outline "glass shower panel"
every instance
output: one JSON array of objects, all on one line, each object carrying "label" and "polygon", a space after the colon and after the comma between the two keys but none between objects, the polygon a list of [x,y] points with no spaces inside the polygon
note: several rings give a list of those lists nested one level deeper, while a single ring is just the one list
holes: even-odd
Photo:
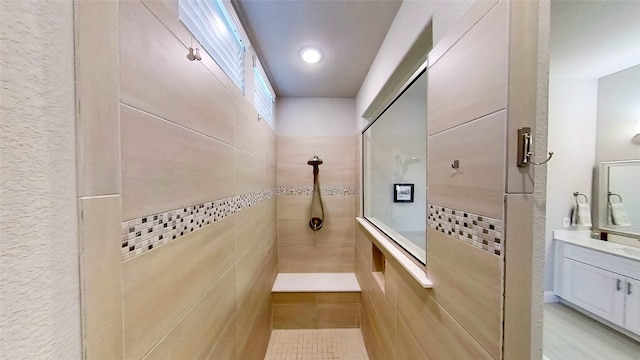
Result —
[{"label": "glass shower panel", "polygon": [[427,78],[426,72],[421,75],[363,132],[364,200],[364,215],[370,222],[384,232],[421,262],[426,263],[426,245],[427,205],[426,201],[427,179]]}]

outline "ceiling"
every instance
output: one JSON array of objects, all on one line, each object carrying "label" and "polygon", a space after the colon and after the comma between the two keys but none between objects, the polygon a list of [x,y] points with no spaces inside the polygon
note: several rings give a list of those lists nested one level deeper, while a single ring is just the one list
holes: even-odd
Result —
[{"label": "ceiling", "polygon": [[[281,0],[232,0],[233,5],[249,37],[277,95],[283,97],[332,97],[355,98],[364,79],[372,63],[401,4],[401,0],[307,0],[303,1]],[[322,52],[322,60],[316,64],[305,64],[299,57],[300,51],[307,47],[315,47]]]},{"label": "ceiling", "polygon": [[558,0],[552,2],[551,14],[550,75],[556,77],[595,79],[623,70],[640,63],[640,1],[635,0],[627,1],[612,0],[596,1],[574,1]]}]

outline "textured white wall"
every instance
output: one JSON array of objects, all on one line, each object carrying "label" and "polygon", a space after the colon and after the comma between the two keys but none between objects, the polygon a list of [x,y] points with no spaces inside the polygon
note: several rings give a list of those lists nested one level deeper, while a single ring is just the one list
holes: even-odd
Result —
[{"label": "textured white wall", "polygon": [[352,135],[356,132],[353,120],[355,112],[355,103],[354,99],[346,98],[314,98],[278,97],[276,100],[276,130],[278,135],[328,136],[343,136]]},{"label": "textured white wall", "polygon": [[640,144],[631,143],[636,124],[640,119],[640,64],[599,79],[598,86],[598,112],[596,150],[596,161],[633,160],[640,159]]},{"label": "textured white wall", "polygon": [[1,326],[0,359],[79,359],[81,354],[76,191],[73,8],[72,1],[1,1],[1,48],[0,185],[0,322]]},{"label": "textured white wall", "polygon": [[[545,166],[537,168],[534,174],[534,181],[533,234],[532,251],[531,288],[532,299],[530,308],[531,314],[530,337],[530,359],[541,359],[543,352],[543,327],[544,313],[543,305],[545,250],[544,241],[546,225],[546,202],[547,194],[546,190],[547,170]],[[541,0],[538,4],[538,41],[537,80],[535,135],[535,154],[547,154],[549,102],[549,49],[551,16],[550,1]]]},{"label": "textured white wall", "polygon": [[[552,230],[563,230],[563,218],[570,216],[571,209],[575,204],[575,199],[572,194],[576,191],[586,194],[589,198],[589,202],[593,207],[592,184],[593,169],[595,162],[595,145],[598,91],[598,83],[596,79],[551,78],[549,88],[548,150],[554,151],[554,158],[547,165],[546,239],[545,244],[547,259],[553,259],[552,236]],[[552,291],[553,279],[553,261],[547,261],[545,267],[545,291]]]}]

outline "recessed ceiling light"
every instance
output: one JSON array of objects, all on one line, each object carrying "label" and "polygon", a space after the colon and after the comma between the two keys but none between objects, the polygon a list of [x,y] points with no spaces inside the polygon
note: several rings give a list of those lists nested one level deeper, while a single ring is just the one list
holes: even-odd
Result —
[{"label": "recessed ceiling light", "polygon": [[321,54],[317,49],[311,48],[305,48],[307,49],[303,49],[300,55],[303,60],[304,61],[308,63],[313,64],[319,62],[321,59]]}]

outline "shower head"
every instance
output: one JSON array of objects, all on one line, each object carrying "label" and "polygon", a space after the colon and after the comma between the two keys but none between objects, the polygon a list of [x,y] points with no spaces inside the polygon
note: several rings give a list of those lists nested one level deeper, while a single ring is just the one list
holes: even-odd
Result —
[{"label": "shower head", "polygon": [[314,155],[313,158],[308,161],[307,164],[312,166],[316,167],[321,164],[323,164],[323,160],[322,160],[316,155]]}]

